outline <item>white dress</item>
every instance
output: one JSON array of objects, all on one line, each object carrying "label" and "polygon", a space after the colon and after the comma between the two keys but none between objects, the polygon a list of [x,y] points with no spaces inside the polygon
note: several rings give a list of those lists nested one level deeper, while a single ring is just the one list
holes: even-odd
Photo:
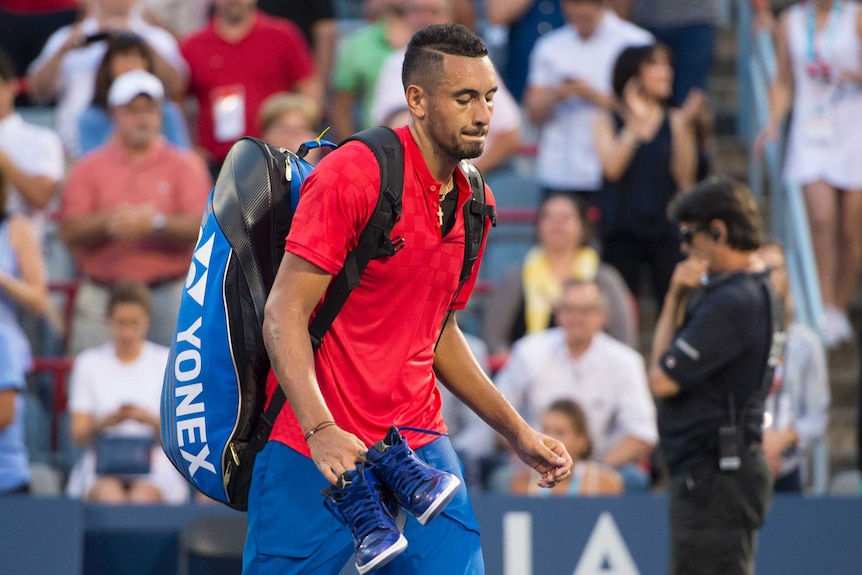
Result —
[{"label": "white dress", "polygon": [[[74,413],[89,413],[98,420],[115,411],[125,404],[131,404],[143,407],[155,415],[160,413],[161,388],[168,357],[168,348],[146,341],[139,357],[128,363],[121,362],[117,357],[112,343],[88,349],[77,355],[70,380],[69,412]],[[187,501],[190,493],[189,486],[185,479],[174,467],[161,448],[159,440],[151,426],[134,421],[125,421],[106,431],[113,435],[136,437],[154,437],[155,444],[151,450],[151,473],[143,477],[159,489],[166,503],[178,504]],[[95,450],[90,446],[72,470],[67,486],[67,495],[74,497],[83,497],[96,480],[96,463]]]},{"label": "white dress", "polygon": [[[839,85],[833,80],[844,70],[862,70],[860,59],[860,42],[856,29],[857,12],[859,5],[855,2],[837,0],[825,26],[815,33],[812,46],[809,20],[813,9],[808,2],[789,7],[788,24],[788,42],[794,81],[794,105],[790,128],[784,174],[788,181],[803,185],[822,179],[838,189],[862,189],[862,86],[848,82]],[[813,54],[817,54],[827,63],[832,81],[826,82],[816,79],[810,72]]]}]

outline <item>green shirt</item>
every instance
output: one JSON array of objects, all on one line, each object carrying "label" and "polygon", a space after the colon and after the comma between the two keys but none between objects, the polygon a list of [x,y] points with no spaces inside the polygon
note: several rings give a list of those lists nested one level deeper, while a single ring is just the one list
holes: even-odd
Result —
[{"label": "green shirt", "polygon": [[384,22],[378,22],[359,29],[347,36],[340,44],[334,68],[332,85],[334,90],[352,93],[362,108],[362,129],[371,126],[370,106],[374,93],[379,73],[385,60],[395,49],[387,42]]}]

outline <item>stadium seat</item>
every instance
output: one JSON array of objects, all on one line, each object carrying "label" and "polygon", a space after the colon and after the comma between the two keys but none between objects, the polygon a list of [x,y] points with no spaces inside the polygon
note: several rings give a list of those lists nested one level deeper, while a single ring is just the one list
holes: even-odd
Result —
[{"label": "stadium seat", "polygon": [[201,517],[192,521],[181,532],[179,536],[178,564],[177,575],[223,575],[239,573],[242,569],[242,555],[247,528],[247,514],[237,514],[214,517]]}]

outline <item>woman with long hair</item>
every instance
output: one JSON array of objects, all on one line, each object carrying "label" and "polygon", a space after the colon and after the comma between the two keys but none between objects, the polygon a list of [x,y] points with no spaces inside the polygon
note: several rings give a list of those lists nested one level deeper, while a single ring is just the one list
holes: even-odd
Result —
[{"label": "woman with long hair", "polygon": [[589,245],[586,226],[579,202],[573,195],[557,191],[546,197],[539,207],[536,228],[537,242],[526,255],[495,287],[484,316],[482,335],[492,354],[505,354],[516,339],[554,326],[552,308],[561,296],[563,284],[572,279],[595,281],[608,299],[609,319],[605,330],[615,338],[633,347],[637,347],[637,328],[633,301],[619,273],[609,265],[601,262],[596,250]]},{"label": "woman with long hair", "polygon": [[825,344],[830,347],[852,338],[853,331],[847,316],[847,308],[855,293],[862,264],[862,237],[859,230],[862,219],[862,136],[858,124],[862,111],[862,14],[857,2],[841,0],[812,0],[793,5],[782,13],[776,32],[777,73],[770,90],[770,121],[758,138],[757,148],[778,136],[784,120],[792,110],[784,168],[785,179],[803,187],[821,291],[825,310],[821,326]]},{"label": "woman with long hair", "polygon": [[641,268],[644,263],[650,268],[652,294],[659,304],[666,293],[674,267],[681,257],[676,227],[668,220],[665,211],[671,198],[693,185],[695,180],[697,151],[692,124],[693,111],[701,105],[696,94],[681,109],[671,109],[668,104],[674,84],[670,50],[661,43],[627,48],[619,56],[614,67],[612,83],[618,102],[618,108],[599,117],[594,127],[595,141],[604,176],[604,184],[598,204],[601,210],[600,231],[603,259],[617,268],[636,297],[640,295],[642,285]]}]

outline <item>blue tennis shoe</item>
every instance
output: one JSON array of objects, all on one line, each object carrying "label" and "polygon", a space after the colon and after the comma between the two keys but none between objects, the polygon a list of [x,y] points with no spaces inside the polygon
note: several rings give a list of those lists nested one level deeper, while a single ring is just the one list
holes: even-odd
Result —
[{"label": "blue tennis shoe", "polygon": [[400,514],[397,504],[389,493],[383,489],[374,473],[365,465],[359,465],[357,469],[344,472],[338,479],[337,483],[321,492],[325,497],[324,504],[335,517],[350,528],[355,544],[355,564],[360,575],[371,572],[387,564],[407,548],[407,542],[395,520]]},{"label": "blue tennis shoe", "polygon": [[397,427],[392,426],[384,439],[371,446],[366,455],[366,459],[371,465],[371,469],[382,485],[390,491],[399,505],[425,525],[442,512],[455,495],[461,483],[460,479],[454,475],[434,468],[418,458],[410,448],[406,440],[400,433]]}]

